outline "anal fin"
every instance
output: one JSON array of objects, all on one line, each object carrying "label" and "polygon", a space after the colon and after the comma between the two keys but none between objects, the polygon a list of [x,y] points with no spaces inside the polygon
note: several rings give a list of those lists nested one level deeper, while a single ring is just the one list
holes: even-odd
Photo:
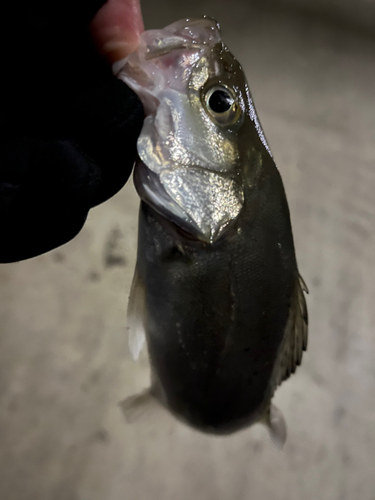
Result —
[{"label": "anal fin", "polygon": [[269,431],[271,439],[278,449],[281,450],[285,443],[287,436],[287,428],[285,419],[281,410],[271,403],[269,409],[263,421],[263,422],[267,427]]},{"label": "anal fin", "polygon": [[151,389],[147,389],[139,393],[131,396],[119,403],[119,405],[124,415],[126,422],[130,424],[140,420],[151,412],[158,404],[158,403],[151,393]]}]

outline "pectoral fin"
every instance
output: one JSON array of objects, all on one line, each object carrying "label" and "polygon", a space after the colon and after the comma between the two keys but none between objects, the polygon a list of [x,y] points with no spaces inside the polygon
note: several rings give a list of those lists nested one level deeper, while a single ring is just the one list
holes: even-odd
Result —
[{"label": "pectoral fin", "polygon": [[145,309],[145,292],[143,284],[140,279],[138,270],[136,266],[131,289],[128,307],[127,318],[128,342],[129,349],[134,360],[138,360],[140,354],[145,342],[145,335],[144,322],[146,310]]},{"label": "pectoral fin", "polygon": [[307,287],[301,277],[297,275],[289,313],[289,316],[285,331],[285,339],[281,349],[280,356],[277,368],[275,372],[275,388],[279,385],[291,375],[301,363],[303,352],[307,349],[308,335],[308,317],[306,303],[304,293],[308,293]]}]

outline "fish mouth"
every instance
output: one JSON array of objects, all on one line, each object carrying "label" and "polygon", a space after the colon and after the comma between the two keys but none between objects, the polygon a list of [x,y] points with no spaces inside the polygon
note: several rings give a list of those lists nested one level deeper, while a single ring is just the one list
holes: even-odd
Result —
[{"label": "fish mouth", "polygon": [[[155,38],[147,44],[147,48],[145,56],[145,60],[150,60],[165,56],[177,50],[197,50],[202,49],[211,44],[213,40],[217,40],[220,35],[220,25],[216,20],[208,16],[204,16],[200,18],[192,18],[184,19],[172,24],[163,30],[163,34],[158,36],[158,30],[152,30]],[[196,34],[197,26],[199,28],[198,37]]]},{"label": "fish mouth", "polygon": [[[203,196],[207,195],[207,191],[202,192],[202,197],[198,196],[198,202],[201,206],[185,209],[183,198],[179,192],[175,193],[170,188],[166,181],[163,183],[159,175],[152,171],[138,158],[135,168],[133,178],[135,187],[141,199],[150,206],[158,213],[176,226],[178,232],[189,239],[196,240],[209,244],[214,244],[226,233],[238,216],[243,203],[243,199],[240,200],[238,209],[234,214],[220,213],[219,216],[213,212],[213,206],[212,208]],[[200,168],[199,171],[201,175],[218,175],[208,170]]]}]

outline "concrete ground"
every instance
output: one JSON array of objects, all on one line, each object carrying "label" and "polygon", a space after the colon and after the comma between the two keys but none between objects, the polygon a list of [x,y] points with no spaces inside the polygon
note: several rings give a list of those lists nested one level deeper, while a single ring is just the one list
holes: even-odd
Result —
[{"label": "concrete ground", "polygon": [[309,286],[310,344],[301,369],[277,391],[276,402],[285,414],[290,432],[284,451],[276,451],[261,425],[227,438],[208,437],[192,431],[162,413],[139,424],[126,425],[117,403],[148,384],[148,361],[131,362],[126,343],[126,309],[136,250],[137,198],[131,183],[110,201],[92,211],[83,232],[71,243],[33,260],[0,267],[0,500],[245,500],[375,500],[375,168],[375,40],[353,32],[281,11],[251,9],[247,2],[178,2],[158,1],[158,9],[148,0],[144,7],[147,27],[162,26],[183,16],[207,13],[220,19],[225,40],[245,68],[264,129],[285,183],[289,201],[300,270]]}]

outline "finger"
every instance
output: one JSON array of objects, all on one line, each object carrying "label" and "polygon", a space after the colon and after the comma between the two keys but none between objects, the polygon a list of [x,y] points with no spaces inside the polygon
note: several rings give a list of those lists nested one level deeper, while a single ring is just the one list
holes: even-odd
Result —
[{"label": "finger", "polygon": [[144,28],[140,4],[140,0],[108,0],[99,10],[90,24],[90,31],[98,50],[108,61],[111,64],[123,58],[136,49],[139,43],[139,36],[143,32]]}]

